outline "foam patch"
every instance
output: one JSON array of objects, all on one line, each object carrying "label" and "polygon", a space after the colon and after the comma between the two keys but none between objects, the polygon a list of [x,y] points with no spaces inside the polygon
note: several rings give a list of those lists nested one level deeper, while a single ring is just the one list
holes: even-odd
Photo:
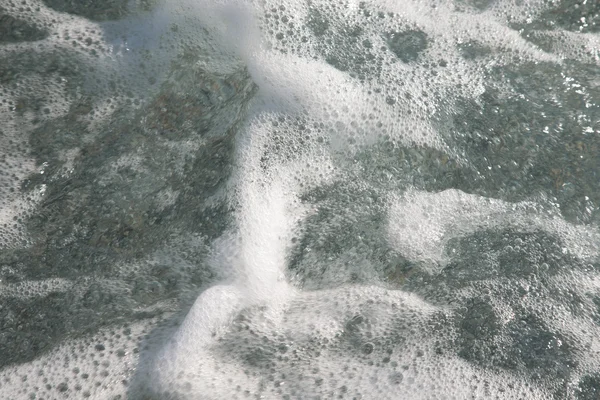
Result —
[{"label": "foam patch", "polygon": [[[18,41],[19,31],[0,47],[0,229],[1,317],[11,328],[0,340],[20,338],[20,352],[0,369],[0,395],[9,398],[239,399],[244,398],[513,399],[594,398],[600,388],[598,353],[600,288],[598,269],[600,239],[594,163],[600,94],[597,83],[577,75],[597,73],[597,37],[592,33],[575,33],[549,20],[558,2],[496,0],[415,1],[200,0],[137,2],[119,19],[101,22],[110,12],[92,20],[54,10],[46,1],[28,0],[27,4],[7,6],[2,12],[43,32]],[[507,165],[527,171],[540,186],[528,188]],[[540,129],[547,108],[555,121]]]}]

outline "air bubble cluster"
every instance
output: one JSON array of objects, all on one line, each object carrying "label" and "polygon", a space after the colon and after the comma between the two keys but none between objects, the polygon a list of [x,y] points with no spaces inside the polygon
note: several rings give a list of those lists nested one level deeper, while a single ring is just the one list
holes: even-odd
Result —
[{"label": "air bubble cluster", "polygon": [[584,17],[566,8],[570,1],[454,0],[289,1],[197,0],[116,3],[90,0],[87,6],[51,0],[3,3],[0,15],[0,327],[0,398],[179,399],[294,398],[437,399],[592,399],[600,390],[600,253],[600,196],[597,181],[600,93],[595,77],[599,55],[595,8],[575,0]]},{"label": "air bubble cluster", "polygon": [[4,368],[0,372],[0,391],[5,397],[17,399],[43,398],[104,399],[126,398],[128,385],[133,376],[133,371],[138,359],[140,347],[148,331],[142,323],[122,326],[116,326],[99,332],[93,336],[73,340],[50,351],[31,362]]}]

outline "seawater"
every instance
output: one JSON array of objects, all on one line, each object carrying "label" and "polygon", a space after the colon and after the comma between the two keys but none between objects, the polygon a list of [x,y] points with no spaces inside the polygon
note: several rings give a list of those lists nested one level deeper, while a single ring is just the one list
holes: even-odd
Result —
[{"label": "seawater", "polygon": [[0,13],[0,397],[14,399],[557,399],[597,399],[600,395],[600,4],[589,0],[308,1],[180,0],[69,3],[56,0],[2,1]]}]

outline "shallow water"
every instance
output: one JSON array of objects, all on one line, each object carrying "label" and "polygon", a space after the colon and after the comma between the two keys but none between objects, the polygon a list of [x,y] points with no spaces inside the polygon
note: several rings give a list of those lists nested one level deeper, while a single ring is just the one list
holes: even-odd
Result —
[{"label": "shallow water", "polygon": [[306,1],[192,0],[120,1],[0,0],[0,397],[14,399],[332,399],[597,399],[600,394],[600,4],[590,0]]}]

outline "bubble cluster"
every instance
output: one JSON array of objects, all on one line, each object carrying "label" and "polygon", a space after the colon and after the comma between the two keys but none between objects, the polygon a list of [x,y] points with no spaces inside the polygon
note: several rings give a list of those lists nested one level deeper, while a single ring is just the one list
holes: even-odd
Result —
[{"label": "bubble cluster", "polygon": [[144,338],[148,331],[144,324],[133,324],[122,326],[116,326],[99,332],[95,335],[71,341],[56,348],[31,362],[5,368],[0,373],[0,391],[5,397],[14,399],[47,398],[112,399],[126,397],[128,385],[133,373]]},{"label": "bubble cluster", "polygon": [[0,395],[9,398],[187,399],[254,398],[508,399],[591,398],[599,391],[600,284],[597,175],[600,90],[592,77],[599,71],[594,8],[577,3],[586,14],[582,21],[564,7],[570,2],[478,0],[430,1],[163,1],[67,3],[55,0],[29,0],[0,8],[0,314]]},{"label": "bubble cluster", "polygon": [[600,238],[597,229],[583,225],[572,225],[566,222],[551,208],[545,211],[542,205],[532,202],[509,203],[499,200],[471,195],[455,190],[449,190],[435,194],[408,191],[402,200],[393,202],[390,208],[389,239],[396,250],[411,260],[428,262],[440,269],[447,261],[448,254],[444,254],[448,241],[479,231],[513,228],[523,232],[540,230],[555,235],[566,243],[566,249],[582,259],[596,259],[599,253],[598,242]]},{"label": "bubble cluster", "polygon": [[[542,51],[505,26],[502,18],[512,11],[479,3],[456,14],[438,3],[432,8],[408,1],[400,10],[389,4],[325,4],[296,2],[283,4],[275,3],[249,10],[245,4],[207,7],[207,24],[217,30],[219,17],[227,25],[219,31],[243,60],[260,91],[238,142],[238,169],[234,176],[238,253],[231,259],[233,285],[209,288],[197,300],[184,322],[154,359],[144,387],[155,396],[211,397],[262,396],[269,398],[309,396],[387,398],[429,396],[433,398],[486,398],[501,393],[504,398],[545,398],[556,389],[553,382],[528,381],[542,370],[560,374],[549,362],[515,358],[516,368],[477,363],[468,338],[483,336],[468,316],[480,311],[467,290],[445,294],[473,311],[464,316],[459,308],[442,308],[435,314],[427,303],[412,306],[403,301],[387,305],[405,292],[371,288],[298,291],[281,284],[291,237],[301,236],[310,230],[319,232],[301,244],[301,273],[311,273],[321,267],[332,274],[331,283],[340,283],[339,270],[373,270],[373,262],[347,243],[339,243],[327,230],[341,234],[341,227],[355,226],[363,215],[383,219],[385,205],[371,199],[385,194],[366,179],[350,186],[344,180],[361,178],[362,152],[384,140],[400,146],[433,148],[455,158],[440,132],[450,122],[446,115],[466,98],[475,101],[486,91],[485,79],[493,68],[530,62],[561,63],[561,57]],[[451,190],[436,194],[407,191],[404,202],[391,202],[387,234],[379,230],[369,244],[384,248],[369,256],[383,256],[391,251],[411,262],[426,261],[438,268],[419,267],[413,276],[404,277],[407,287],[420,292],[418,281],[448,280],[453,261],[465,254],[443,254],[458,240],[483,232],[514,229],[522,234],[547,232],[569,249],[564,262],[597,260],[597,230],[564,222],[558,211],[547,211],[536,202],[510,203]],[[566,337],[551,322],[531,319],[522,326],[496,325],[512,350],[547,339],[551,350],[537,348],[535,357],[560,359],[563,367],[570,366],[575,355],[567,350]],[[491,303],[479,308],[486,323],[500,317],[510,321],[517,312],[513,303],[503,305],[496,294]],[[479,278],[499,292],[506,289],[479,270]],[[364,201],[354,212],[340,209],[353,201]],[[308,226],[296,232],[289,227],[305,218]],[[241,47],[233,39],[246,29],[248,34]],[[543,265],[541,253],[533,253],[529,263]],[[503,263],[504,255],[490,256],[490,266]],[[368,283],[382,279],[374,267],[375,275],[363,274]],[[342,192],[350,199],[325,201]],[[356,192],[340,190],[335,185],[352,187]],[[422,332],[433,332],[431,344]],[[326,166],[314,169],[315,158]],[[255,16],[256,25],[244,20]],[[386,250],[385,236],[393,248]],[[525,267],[516,276],[527,275]],[[527,305],[535,310],[537,301]],[[459,340],[463,350],[454,347]]]},{"label": "bubble cluster", "polygon": [[[165,379],[167,372],[177,374],[178,378],[168,384],[158,381],[149,382],[148,387],[161,387],[154,395],[216,398],[223,395],[232,397],[259,396],[266,398],[298,398],[308,396],[348,397],[415,398],[487,398],[497,393],[503,398],[543,398],[547,393],[510,374],[493,374],[473,366],[452,355],[452,333],[447,324],[449,316],[443,308],[433,307],[413,295],[398,291],[358,287],[335,290],[303,293],[286,305],[285,312],[274,316],[258,308],[250,308],[235,317],[226,332],[217,333],[215,344],[195,353],[195,360],[181,353],[170,354],[186,367],[181,370],[167,369],[152,377]],[[202,295],[198,301],[209,301]],[[176,335],[174,340],[186,340]],[[200,338],[196,345],[202,345]]]}]

